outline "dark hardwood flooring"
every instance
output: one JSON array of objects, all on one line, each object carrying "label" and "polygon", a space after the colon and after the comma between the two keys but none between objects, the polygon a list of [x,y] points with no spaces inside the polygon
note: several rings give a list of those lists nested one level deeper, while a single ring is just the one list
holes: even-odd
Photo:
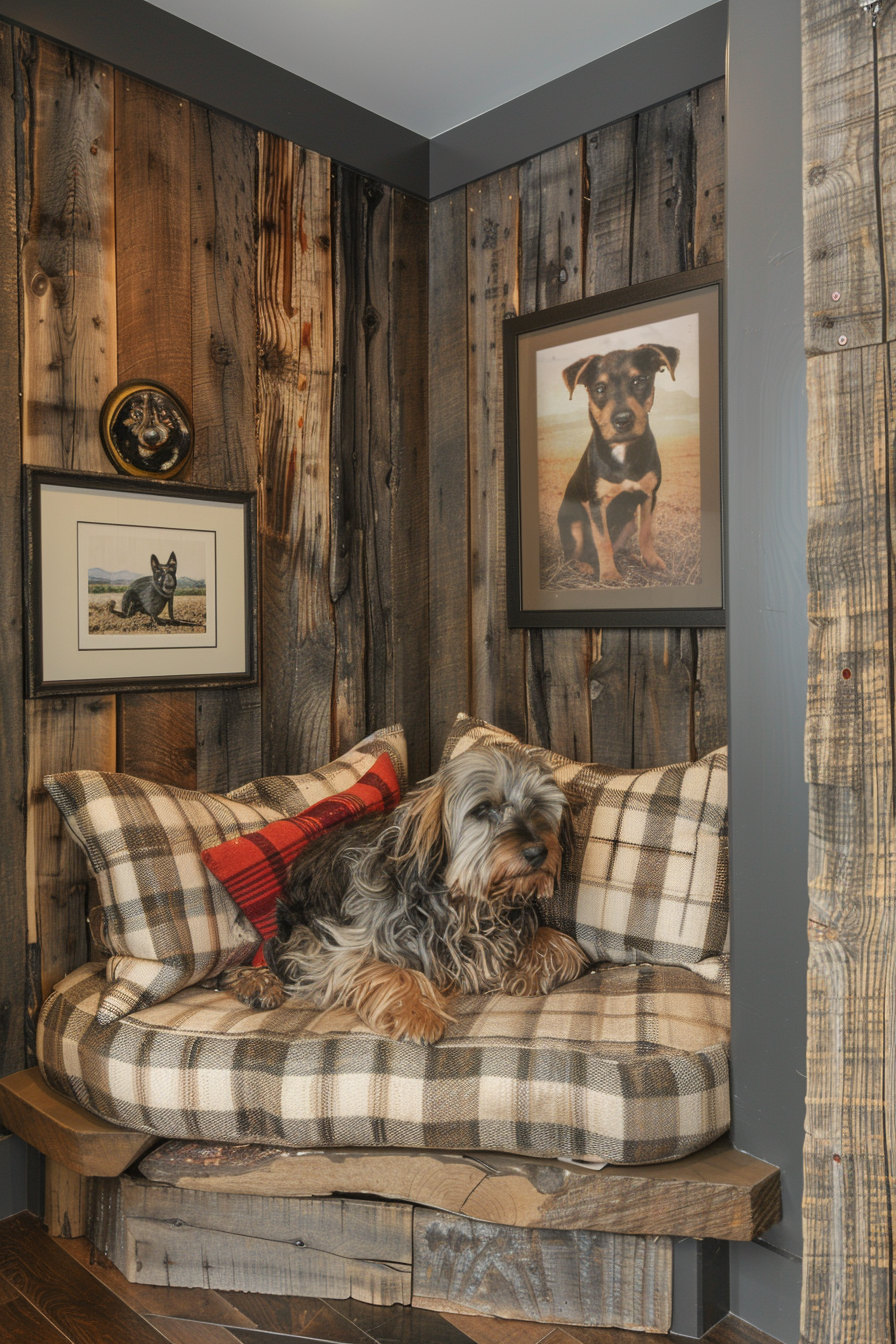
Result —
[{"label": "dark hardwood flooring", "polygon": [[[409,1307],[378,1307],[350,1300],[335,1301],[128,1284],[122,1274],[84,1239],[51,1239],[35,1215],[22,1213],[0,1222],[0,1344],[163,1344],[312,1344],[480,1344],[668,1344],[669,1337],[609,1329],[546,1326],[535,1323],[446,1315]],[[705,1337],[706,1344],[775,1344],[770,1338],[730,1316]]]}]

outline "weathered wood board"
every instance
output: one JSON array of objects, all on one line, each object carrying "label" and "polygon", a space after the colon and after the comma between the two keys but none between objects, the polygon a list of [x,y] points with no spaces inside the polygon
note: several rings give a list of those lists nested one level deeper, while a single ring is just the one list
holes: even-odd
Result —
[{"label": "weathered wood board", "polygon": [[390,1149],[302,1151],[251,1145],[238,1147],[173,1141],[162,1145],[142,1159],[140,1171],[149,1179],[182,1189],[304,1196],[327,1195],[347,1191],[412,1202],[510,1226],[568,1229],[582,1228],[623,1233],[675,1235],[751,1241],[780,1219],[780,1177],[778,1169],[720,1142],[677,1162],[639,1167],[609,1166],[595,1173],[569,1163],[509,1156],[496,1153],[462,1154]]},{"label": "weathered wood board", "polygon": [[438,1214],[419,1208],[414,1211],[414,1285],[412,1305],[438,1311],[567,1324],[667,1332],[671,1323],[672,1242],[666,1237],[632,1237],[584,1231],[546,1231],[512,1228],[479,1222],[454,1214]]},{"label": "weathered wood board", "polygon": [[409,1302],[411,1287],[412,1209],[406,1204],[336,1199],[307,1199],[196,1192],[161,1187],[138,1178],[124,1176],[97,1189],[90,1234],[131,1282],[331,1298],[353,1297],[382,1305]]},{"label": "weathered wood board", "polygon": [[44,1081],[37,1066],[0,1079],[0,1121],[47,1157],[76,1173],[87,1176],[117,1176],[158,1142],[152,1135],[116,1126],[95,1116],[49,1087]]}]

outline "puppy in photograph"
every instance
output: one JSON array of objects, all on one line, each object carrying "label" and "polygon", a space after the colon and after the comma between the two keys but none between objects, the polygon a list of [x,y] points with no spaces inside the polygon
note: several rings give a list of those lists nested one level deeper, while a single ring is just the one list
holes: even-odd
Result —
[{"label": "puppy in photograph", "polygon": [[568,804],[547,763],[534,752],[485,745],[467,750],[425,781],[390,816],[356,821],[323,836],[302,854],[293,868],[288,893],[278,909],[278,936],[265,944],[266,968],[240,967],[224,973],[221,984],[253,1007],[273,1008],[290,994],[322,1010],[337,1003],[354,1010],[372,1030],[394,1039],[431,1043],[440,1039],[452,1020],[451,997],[499,991],[511,995],[542,995],[582,974],[589,959],[572,937],[541,925],[535,902],[551,898],[559,878],[561,862],[560,832],[568,818]]},{"label": "puppy in photograph", "polygon": [[666,369],[673,381],[681,352],[673,347],[651,344],[581,358],[562,372],[571,399],[580,383],[586,390],[592,432],[585,451],[568,484],[557,516],[558,527],[565,560],[574,562],[580,572],[598,577],[601,584],[622,582],[614,553],[626,544],[638,526],[641,562],[650,570],[663,571],[667,567],[655,548],[653,524],[662,473],[660,456],[649,423],[657,374]]}]

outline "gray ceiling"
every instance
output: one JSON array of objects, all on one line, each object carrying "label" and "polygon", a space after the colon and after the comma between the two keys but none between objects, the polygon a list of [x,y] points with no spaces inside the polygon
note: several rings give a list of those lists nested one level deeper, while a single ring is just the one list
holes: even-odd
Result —
[{"label": "gray ceiling", "polygon": [[156,6],[430,139],[547,82],[706,7],[707,0],[501,0],[444,0],[291,0],[154,0]]}]

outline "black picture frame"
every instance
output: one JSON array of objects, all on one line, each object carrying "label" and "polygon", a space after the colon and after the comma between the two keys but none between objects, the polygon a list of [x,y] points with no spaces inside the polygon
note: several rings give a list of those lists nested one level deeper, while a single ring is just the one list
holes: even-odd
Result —
[{"label": "black picture frame", "polygon": [[[725,625],[724,518],[724,394],[722,333],[724,325],[724,265],[713,265],[507,320],[503,330],[504,374],[507,616],[510,627],[571,628],[616,627],[708,627]],[[556,429],[542,430],[550,421],[538,418],[538,387],[547,375],[536,371],[536,355],[556,348],[558,361],[566,344],[582,346],[592,337],[609,349],[613,331],[626,332],[692,314],[698,315],[695,359],[699,361],[697,463],[688,479],[699,480],[699,506],[691,505],[690,548],[697,553],[700,581],[673,585],[665,578],[646,583],[647,566],[634,555],[643,575],[628,571],[641,586],[599,585],[599,577],[571,573],[577,562],[566,557],[556,523],[556,489],[542,500],[539,433],[570,436],[559,416],[552,417]],[[582,394],[581,429],[568,461],[579,461],[590,440],[586,394]],[[544,578],[551,563],[566,586],[553,588]],[[657,522],[664,501],[661,486],[657,494]],[[569,479],[568,468],[557,467],[557,480]]]},{"label": "black picture frame", "polygon": [[[256,684],[258,680],[258,602],[257,505],[255,492],[213,489],[190,484],[24,466],[23,470],[22,507],[24,578],[25,697],[34,698],[65,694],[95,694]],[[79,528],[113,526],[130,531],[145,529],[151,544],[150,531],[192,530],[175,521],[191,504],[204,506],[202,534],[214,534],[211,554],[220,557],[214,505],[228,506],[218,511],[217,528],[227,527],[221,538],[228,543],[226,586],[218,598],[215,573],[215,645],[207,645],[204,657],[210,664],[233,649],[236,662],[242,649],[243,670],[178,671],[177,664],[184,661],[184,648],[143,637],[140,649],[127,648],[124,660],[120,648],[81,648],[81,615],[70,616],[72,593],[79,608],[82,602],[78,549]],[[140,508],[140,522],[75,521],[86,500],[97,498],[92,513],[112,512],[118,502],[109,499],[109,495],[125,496]],[[67,527],[44,538],[48,486],[71,514]],[[83,653],[90,653],[93,675],[60,675],[45,666],[48,642],[53,645],[53,658],[70,661],[74,673]],[[61,547],[61,584],[51,579],[44,588],[44,559],[49,545]],[[141,649],[151,650],[154,663],[171,662],[174,670],[169,674],[155,670],[146,675],[133,674]],[[188,657],[193,664],[203,662],[201,646],[192,643]],[[96,663],[109,663],[109,675],[95,675]],[[213,624],[203,606],[203,633]],[[227,626],[229,608],[236,608],[240,616]],[[70,528],[74,527],[74,554],[67,556],[72,547]],[[242,603],[232,600],[234,593],[241,593]],[[44,629],[48,620],[54,620],[53,630]],[[219,637],[218,632],[226,633],[229,644]]]}]

